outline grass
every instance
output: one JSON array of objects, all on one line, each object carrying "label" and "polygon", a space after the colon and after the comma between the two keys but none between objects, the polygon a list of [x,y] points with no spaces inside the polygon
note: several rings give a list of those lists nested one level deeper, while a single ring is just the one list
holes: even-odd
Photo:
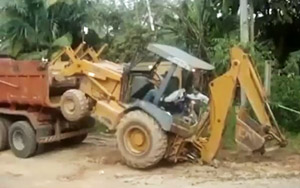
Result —
[{"label": "grass", "polygon": [[293,133],[285,133],[285,135],[288,140],[287,150],[290,152],[295,153],[299,153],[300,155],[300,133],[297,134]]},{"label": "grass", "polygon": [[223,147],[226,149],[232,150],[236,149],[235,136],[236,117],[236,115],[235,109],[233,106],[229,111],[226,122],[225,127],[226,125],[223,138]]},{"label": "grass", "polygon": [[96,120],[95,125],[93,131],[95,133],[100,134],[104,133],[108,133],[111,131],[107,128],[109,127],[107,127],[102,123]]}]

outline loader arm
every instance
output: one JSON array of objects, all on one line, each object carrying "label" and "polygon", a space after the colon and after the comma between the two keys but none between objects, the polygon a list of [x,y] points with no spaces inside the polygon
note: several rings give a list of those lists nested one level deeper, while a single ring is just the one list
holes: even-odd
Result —
[{"label": "loader arm", "polygon": [[[228,112],[235,97],[236,88],[238,83],[245,93],[258,121],[261,126],[257,127],[247,119],[249,115],[245,115],[245,109],[241,109],[237,119],[237,126],[242,125],[243,126],[240,132],[239,143],[247,145],[246,142],[252,142],[249,147],[253,150],[259,149],[265,145],[266,141],[276,139],[280,146],[286,145],[286,141],[279,129],[276,121],[268,104],[264,89],[259,76],[253,66],[250,56],[242,51],[244,50],[237,47],[233,47],[230,52],[231,58],[231,68],[223,75],[212,81],[209,86],[211,94],[210,105],[210,135],[208,141],[203,144],[203,148],[201,150],[201,157],[204,162],[210,163],[217,153],[221,142]],[[255,143],[254,145],[252,141],[256,138]],[[251,134],[246,132],[250,130]]]},{"label": "loader arm", "polygon": [[70,47],[66,47],[49,63],[50,70],[56,70],[53,76],[56,80],[69,77],[76,77],[80,80],[79,89],[89,97],[94,104],[91,110],[91,116],[95,117],[110,129],[114,129],[118,122],[121,114],[125,110],[125,106],[120,102],[121,92],[121,85],[123,73],[123,69],[122,65],[116,64],[99,58],[106,45],[97,52],[91,48],[84,51],[83,50],[85,43],[82,44],[74,50]]}]

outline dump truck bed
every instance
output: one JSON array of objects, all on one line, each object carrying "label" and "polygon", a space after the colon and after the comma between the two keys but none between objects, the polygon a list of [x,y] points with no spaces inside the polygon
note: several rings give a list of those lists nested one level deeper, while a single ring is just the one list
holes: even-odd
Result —
[{"label": "dump truck bed", "polygon": [[9,58],[0,58],[0,104],[11,104],[28,105],[47,106],[48,95],[49,91],[49,85],[48,74],[47,70],[42,70],[39,68],[40,62],[38,61],[22,61],[16,60]]}]

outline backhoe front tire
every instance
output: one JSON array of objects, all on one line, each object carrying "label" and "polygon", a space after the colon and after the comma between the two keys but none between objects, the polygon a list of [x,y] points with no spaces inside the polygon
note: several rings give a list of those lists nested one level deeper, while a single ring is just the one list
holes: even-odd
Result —
[{"label": "backhoe front tire", "polygon": [[61,101],[61,111],[63,115],[67,120],[72,121],[72,122],[77,121],[88,115],[89,111],[89,102],[87,98],[83,92],[79,90],[74,89],[70,89],[63,94]]},{"label": "backhoe front tire", "polygon": [[9,131],[9,144],[12,151],[15,155],[16,156],[20,158],[27,158],[33,156],[37,150],[37,148],[36,135],[34,130],[30,124],[26,121],[17,121],[10,126]]},{"label": "backhoe front tire", "polygon": [[142,169],[151,167],[157,164],[164,157],[167,147],[167,136],[165,132],[161,128],[157,122],[150,116],[144,112],[138,110],[127,113],[121,120],[117,128],[117,133],[116,131],[118,147],[121,154],[124,160],[128,166],[135,168]]}]

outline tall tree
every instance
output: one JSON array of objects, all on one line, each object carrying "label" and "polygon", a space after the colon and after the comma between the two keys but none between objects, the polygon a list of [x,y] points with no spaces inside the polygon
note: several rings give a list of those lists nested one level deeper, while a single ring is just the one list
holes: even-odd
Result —
[{"label": "tall tree", "polygon": [[[89,2],[84,0],[70,0],[66,1],[58,0],[2,0],[0,4],[1,13],[0,16],[0,27],[1,49],[2,51],[6,51],[10,56],[20,57],[39,58],[47,54],[48,50],[56,46],[72,45],[72,41],[78,41],[81,36],[80,34],[82,25],[86,21],[88,16],[86,7],[89,6]],[[24,55],[24,53],[30,56]]]}]

